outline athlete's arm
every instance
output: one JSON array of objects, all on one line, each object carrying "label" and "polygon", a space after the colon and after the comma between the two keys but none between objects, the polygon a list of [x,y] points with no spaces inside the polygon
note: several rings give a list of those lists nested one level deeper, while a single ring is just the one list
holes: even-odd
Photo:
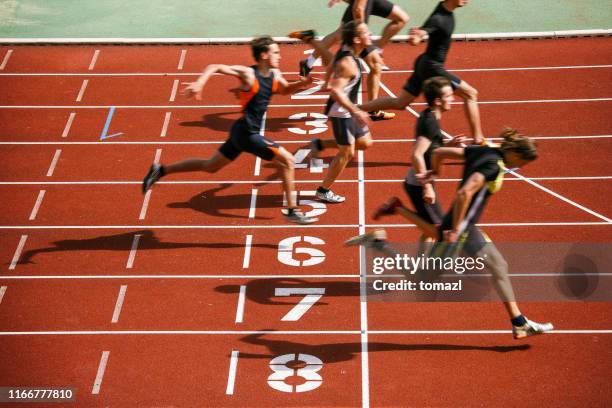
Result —
[{"label": "athlete's arm", "polygon": [[280,70],[275,70],[275,74],[278,81],[279,87],[279,93],[284,95],[286,94],[290,94],[301,88],[305,85],[307,85],[313,82],[313,79],[311,75],[304,77],[300,77],[300,80],[292,82],[288,82],[281,74]]},{"label": "athlete's arm", "polygon": [[353,77],[360,74],[357,66],[350,58],[343,58],[338,63],[332,77],[329,82],[330,93],[331,97],[350,113],[363,127],[368,123],[368,115],[356,105],[352,103],[348,96],[344,93],[344,89]]},{"label": "athlete's arm", "polygon": [[428,39],[430,37],[429,36],[428,32],[424,30],[419,27],[412,27],[409,31],[409,36],[408,40],[411,45],[415,45],[415,46],[419,44],[423,41]]},{"label": "athlete's arm", "polygon": [[484,187],[486,181],[485,176],[481,173],[475,171],[468,179],[461,188],[457,191],[457,195],[454,203],[453,214],[453,229],[446,233],[446,239],[451,242],[456,242],[458,238],[459,229],[464,219],[473,197],[480,189]]},{"label": "athlete's arm", "polygon": [[[423,136],[418,136],[412,154],[412,165],[416,174],[425,174],[427,170],[424,156],[427,150],[431,145],[431,140]],[[435,194],[432,182],[428,182],[423,185],[423,198],[425,202],[431,204],[435,203]]]},{"label": "athlete's arm", "polygon": [[183,94],[189,97],[195,97],[196,100],[202,100],[202,91],[205,85],[213,74],[217,73],[237,77],[241,82],[241,87],[244,89],[249,89],[254,82],[254,70],[250,67],[238,65],[210,64],[204,70],[198,79],[194,82],[186,83],[187,86],[183,89]]},{"label": "athlete's arm", "polygon": [[330,8],[343,1],[346,1],[344,0],[329,0],[327,6]]},{"label": "athlete's arm", "polygon": [[[442,164],[444,160],[449,159],[456,159],[463,160],[465,157],[465,148],[447,147],[441,147],[434,150],[432,160],[432,165],[431,176],[436,176],[440,174],[440,169]],[[428,181],[426,177],[423,181],[424,182]]]}]

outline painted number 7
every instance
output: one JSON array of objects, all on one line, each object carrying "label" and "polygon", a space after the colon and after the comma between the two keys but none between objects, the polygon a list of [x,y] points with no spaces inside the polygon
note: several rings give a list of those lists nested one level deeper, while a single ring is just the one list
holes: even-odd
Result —
[{"label": "painted number 7", "polygon": [[281,320],[284,321],[297,321],[325,294],[325,288],[275,288],[275,296],[280,297],[286,297],[294,295],[304,295],[304,298],[287,313]]}]

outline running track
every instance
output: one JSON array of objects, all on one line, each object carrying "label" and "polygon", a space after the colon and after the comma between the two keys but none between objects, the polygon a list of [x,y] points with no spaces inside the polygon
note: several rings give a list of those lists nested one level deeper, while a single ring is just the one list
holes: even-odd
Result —
[{"label": "running track", "polygon": [[[415,117],[403,111],[396,120],[372,125],[375,145],[349,165],[334,189],[348,197],[346,204],[314,206],[322,221],[310,227],[286,225],[278,210],[282,198],[271,167],[247,155],[216,175],[189,174],[165,179],[143,198],[140,182],[152,160],[169,162],[191,156],[208,156],[219,146],[239,111],[232,78],[213,77],[206,90],[201,105],[176,94],[181,81],[190,81],[210,62],[238,64],[250,61],[249,48],[242,46],[6,46],[0,47],[0,144],[3,160],[0,176],[0,254],[5,270],[0,276],[0,386],[76,387],[78,407],[191,406],[602,406],[612,400],[609,379],[612,373],[612,307],[606,302],[537,302],[520,304],[530,318],[555,322],[557,333],[514,342],[500,303],[423,303],[369,302],[363,297],[362,252],[341,246],[343,240],[379,224],[388,226],[391,241],[413,242],[419,233],[394,216],[376,224],[368,214],[389,195],[403,195],[400,182],[406,171]],[[612,148],[612,44],[608,38],[455,43],[448,66],[479,89],[484,130],[489,136],[508,124],[540,138],[541,158],[521,172],[532,184],[508,175],[504,190],[492,200],[482,223],[495,242],[611,242],[612,234],[610,152]],[[314,135],[331,137],[331,131],[303,113],[321,113],[324,100],[316,93],[301,97],[275,96],[266,121],[265,133],[296,153]],[[419,49],[393,43],[384,54],[393,71],[382,75],[388,92],[399,93]],[[313,164],[302,150],[303,164],[296,174],[301,199],[307,201],[331,155]],[[443,128],[451,134],[469,133],[460,105],[444,116]],[[439,189],[442,203],[448,204],[460,170],[449,165]],[[282,45],[284,71],[290,79],[304,48]],[[296,304],[308,294],[319,300],[299,318]]]}]

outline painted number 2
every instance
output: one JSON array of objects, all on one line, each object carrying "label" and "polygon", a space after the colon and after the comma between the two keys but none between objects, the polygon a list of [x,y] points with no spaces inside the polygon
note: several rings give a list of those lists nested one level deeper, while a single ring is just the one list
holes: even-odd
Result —
[{"label": "painted number 2", "polygon": [[[268,384],[274,389],[283,392],[291,393],[294,392],[304,392],[311,391],[321,386],[323,379],[317,372],[321,370],[323,363],[320,359],[314,356],[306,354],[287,354],[276,357],[270,361],[270,368],[273,372],[268,378]],[[286,382],[287,378],[294,377],[300,377],[304,380],[299,385],[289,384]],[[299,364],[304,366],[300,368],[294,368]],[[302,361],[306,365],[298,363]],[[290,368],[290,363],[294,366]]]}]

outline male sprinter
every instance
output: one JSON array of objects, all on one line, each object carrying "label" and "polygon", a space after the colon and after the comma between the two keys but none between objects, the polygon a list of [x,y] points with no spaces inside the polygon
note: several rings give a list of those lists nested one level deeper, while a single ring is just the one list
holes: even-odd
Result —
[{"label": "male sprinter", "polygon": [[[329,0],[328,7],[332,7],[341,1],[345,1],[348,5],[342,18],[340,28],[323,38],[321,42],[324,48],[328,49],[342,40],[342,26],[353,19],[368,23],[370,15],[380,16],[391,21],[384,28],[381,38],[375,43],[365,48],[358,56],[364,60],[370,69],[367,81],[368,99],[373,100],[378,98],[381,73],[385,67],[382,58],[382,50],[392,37],[400,31],[410,19],[407,13],[400,7],[387,0]],[[304,76],[308,75],[320,53],[315,49],[314,53],[307,59],[300,61],[300,74]],[[370,118],[375,121],[393,119],[396,114],[378,110],[370,112]]]},{"label": "male sprinter", "polygon": [[254,39],[251,43],[252,54],[257,64],[250,67],[237,65],[230,66],[219,64],[208,65],[196,82],[189,83],[183,92],[188,96],[194,96],[196,100],[202,100],[202,90],[209,79],[215,72],[239,78],[240,84],[240,97],[243,114],[232,126],[229,137],[210,159],[190,159],[167,165],[153,164],[143,182],[143,192],[147,191],[156,182],[165,175],[184,172],[203,171],[213,174],[237,158],[243,150],[278,165],[283,181],[283,189],[287,198],[287,209],[284,213],[289,221],[300,224],[311,224],[318,219],[305,216],[296,206],[294,198],[294,159],[293,155],[273,141],[261,136],[263,118],[267,110],[270,99],[274,92],[288,94],[311,82],[311,78],[303,78],[299,81],[288,83],[283,77],[278,68],[281,57],[279,47],[270,36],[263,36]]},{"label": "male sprinter", "polygon": [[390,97],[380,98],[362,105],[361,108],[368,111],[386,109],[394,109],[403,110],[417,98],[421,92],[424,80],[434,76],[443,76],[449,79],[456,94],[464,100],[464,107],[475,144],[484,144],[484,138],[481,126],[477,98],[477,90],[464,81],[447,71],[444,66],[451,43],[451,38],[455,27],[454,10],[467,4],[469,0],[445,0],[439,3],[421,28],[411,28],[409,34],[409,42],[413,45],[418,45],[424,40],[428,40],[426,52],[420,55],[415,61],[413,73],[406,83],[398,97]]}]

